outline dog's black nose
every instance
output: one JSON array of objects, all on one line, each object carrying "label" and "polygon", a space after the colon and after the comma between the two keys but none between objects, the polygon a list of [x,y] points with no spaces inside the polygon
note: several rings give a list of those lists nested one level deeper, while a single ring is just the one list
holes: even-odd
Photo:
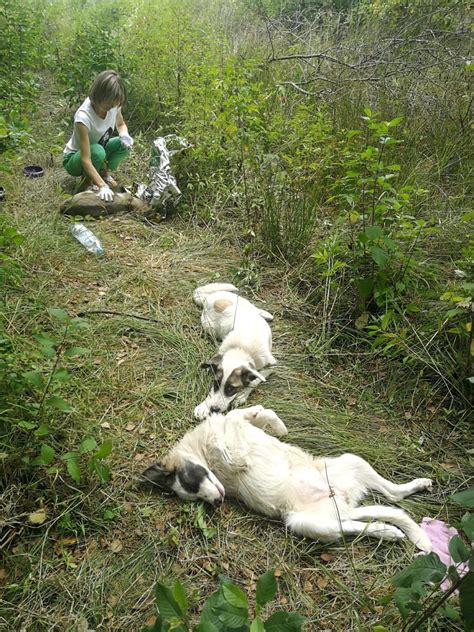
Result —
[{"label": "dog's black nose", "polygon": [[220,408],[217,406],[211,406],[210,411],[212,413],[218,413],[220,412]]}]

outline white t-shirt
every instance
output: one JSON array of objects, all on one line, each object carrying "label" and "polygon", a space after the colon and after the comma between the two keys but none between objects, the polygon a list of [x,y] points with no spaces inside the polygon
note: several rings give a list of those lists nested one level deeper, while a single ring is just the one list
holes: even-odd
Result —
[{"label": "white t-shirt", "polygon": [[[103,147],[111,137],[116,126],[116,119],[117,113],[121,110],[120,106],[111,108],[107,113],[105,119],[100,118],[95,111],[89,97],[81,104],[76,112],[74,118],[74,124],[79,123],[83,123],[88,130],[90,144],[101,144]],[[81,150],[80,149],[79,135],[75,124],[73,134],[65,147],[63,153],[67,154]]]}]

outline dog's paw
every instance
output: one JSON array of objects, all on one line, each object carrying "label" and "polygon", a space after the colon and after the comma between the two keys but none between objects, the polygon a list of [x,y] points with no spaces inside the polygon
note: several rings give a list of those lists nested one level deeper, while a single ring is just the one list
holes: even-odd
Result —
[{"label": "dog's paw", "polygon": [[196,406],[193,414],[195,419],[202,421],[208,417],[210,413],[210,411],[209,407],[206,402],[202,402],[202,403]]},{"label": "dog's paw", "polygon": [[423,491],[427,491],[431,492],[433,487],[433,482],[431,479],[425,478],[418,478],[420,479],[415,479],[412,483],[414,490],[414,492]]},{"label": "dog's paw", "polygon": [[288,431],[284,423],[272,409],[264,409],[258,416],[267,424],[271,427],[275,436],[280,437],[287,435]]},{"label": "dog's paw", "polygon": [[429,554],[433,549],[432,543],[427,535],[420,528],[420,533],[416,541],[414,541],[415,546],[419,549],[420,553],[417,553],[417,555],[425,554]]},{"label": "dog's paw", "polygon": [[384,528],[380,530],[380,539],[386,541],[394,541],[404,539],[406,536],[401,530],[396,527],[392,525],[384,525]]}]

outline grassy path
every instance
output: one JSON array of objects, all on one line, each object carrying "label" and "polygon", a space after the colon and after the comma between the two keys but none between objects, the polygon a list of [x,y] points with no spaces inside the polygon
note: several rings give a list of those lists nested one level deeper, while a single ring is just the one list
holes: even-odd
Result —
[{"label": "grassy path", "polygon": [[[308,630],[369,630],[378,623],[399,629],[393,605],[381,606],[378,599],[389,592],[388,578],[412,558],[414,546],[406,542],[378,546],[365,540],[329,546],[290,537],[281,525],[250,514],[242,507],[228,502],[219,511],[204,511],[168,496],[147,496],[133,489],[135,477],[193,425],[192,409],[208,390],[208,379],[197,367],[215,348],[199,328],[199,312],[190,299],[196,285],[219,279],[232,282],[240,264],[237,226],[222,218],[207,226],[191,216],[184,204],[178,217],[152,227],[127,216],[99,221],[90,226],[103,242],[106,256],[95,259],[70,236],[68,222],[58,214],[65,177],[57,155],[41,180],[25,180],[20,169],[6,177],[8,201],[3,208],[26,238],[20,254],[26,273],[20,289],[7,295],[5,315],[10,331],[26,336],[53,328],[46,307],[60,307],[73,314],[100,309],[136,314],[160,321],[150,322],[126,316],[91,313],[85,316],[90,325],[77,342],[92,352],[69,367],[74,375],[64,394],[75,410],[55,418],[55,432],[65,449],[74,449],[86,436],[113,440],[112,481],[100,486],[91,481],[76,487],[65,473],[55,477],[37,473],[28,481],[12,480],[3,502],[10,515],[30,511],[41,504],[48,508],[48,520],[36,529],[23,524],[5,559],[7,578],[2,615],[11,630],[138,630],[153,614],[153,589],[156,579],[184,582],[195,614],[206,597],[217,588],[219,574],[225,574],[252,594],[256,578],[269,568],[280,568],[279,597],[270,608],[285,607],[309,617]],[[274,313],[274,350],[279,363],[276,373],[250,399],[275,409],[289,427],[289,440],[316,453],[337,454],[349,450],[368,458],[382,474],[402,480],[422,475],[436,478],[434,494],[410,498],[401,504],[419,520],[426,515],[449,518],[444,499],[462,483],[466,456],[461,445],[461,431],[440,423],[435,402],[415,384],[402,384],[384,361],[352,349],[327,354],[307,342],[317,338],[317,322],[309,320],[285,276],[277,268],[261,268],[261,289],[254,295],[245,287],[243,293]],[[30,149],[27,161],[45,164],[48,147],[67,112],[50,106],[56,96],[46,99],[36,121],[37,148]],[[138,145],[134,161],[120,175],[125,184],[134,178],[145,179],[148,147]]]}]

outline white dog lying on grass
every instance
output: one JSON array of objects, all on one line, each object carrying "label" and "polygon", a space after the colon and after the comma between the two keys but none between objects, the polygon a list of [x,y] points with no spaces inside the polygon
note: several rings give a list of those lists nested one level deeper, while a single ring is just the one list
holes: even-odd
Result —
[{"label": "white dog lying on grass", "polygon": [[172,490],[180,497],[187,500],[202,500],[215,505],[222,503],[225,495],[238,499],[257,512],[270,517],[281,517],[289,529],[298,534],[329,543],[342,536],[369,536],[382,540],[398,540],[407,536],[422,552],[431,552],[431,543],[420,527],[402,509],[381,505],[357,506],[369,490],[376,490],[392,501],[398,501],[416,492],[432,489],[431,479],[421,478],[399,485],[382,478],[365,460],[350,453],[334,458],[316,458],[299,448],[282,442],[264,432],[263,428],[268,424],[278,437],[287,434],[286,427],[273,410],[255,406],[244,409],[233,410],[226,415],[213,414],[184,436],[161,463],[150,466],[143,474],[144,479],[160,487]]},{"label": "white dog lying on grass", "polygon": [[202,308],[201,321],[205,331],[222,342],[216,354],[209,361],[201,363],[201,367],[212,370],[214,378],[212,388],[205,400],[194,409],[194,416],[199,420],[205,419],[209,414],[228,410],[231,404],[236,407],[246,402],[252,390],[270,374],[271,368],[264,369],[277,363],[271,352],[272,342],[271,330],[267,322],[272,320],[273,316],[264,310],[259,309],[247,300],[236,294],[237,288],[231,284],[219,283],[212,283],[196,289],[193,297],[196,304]]}]

